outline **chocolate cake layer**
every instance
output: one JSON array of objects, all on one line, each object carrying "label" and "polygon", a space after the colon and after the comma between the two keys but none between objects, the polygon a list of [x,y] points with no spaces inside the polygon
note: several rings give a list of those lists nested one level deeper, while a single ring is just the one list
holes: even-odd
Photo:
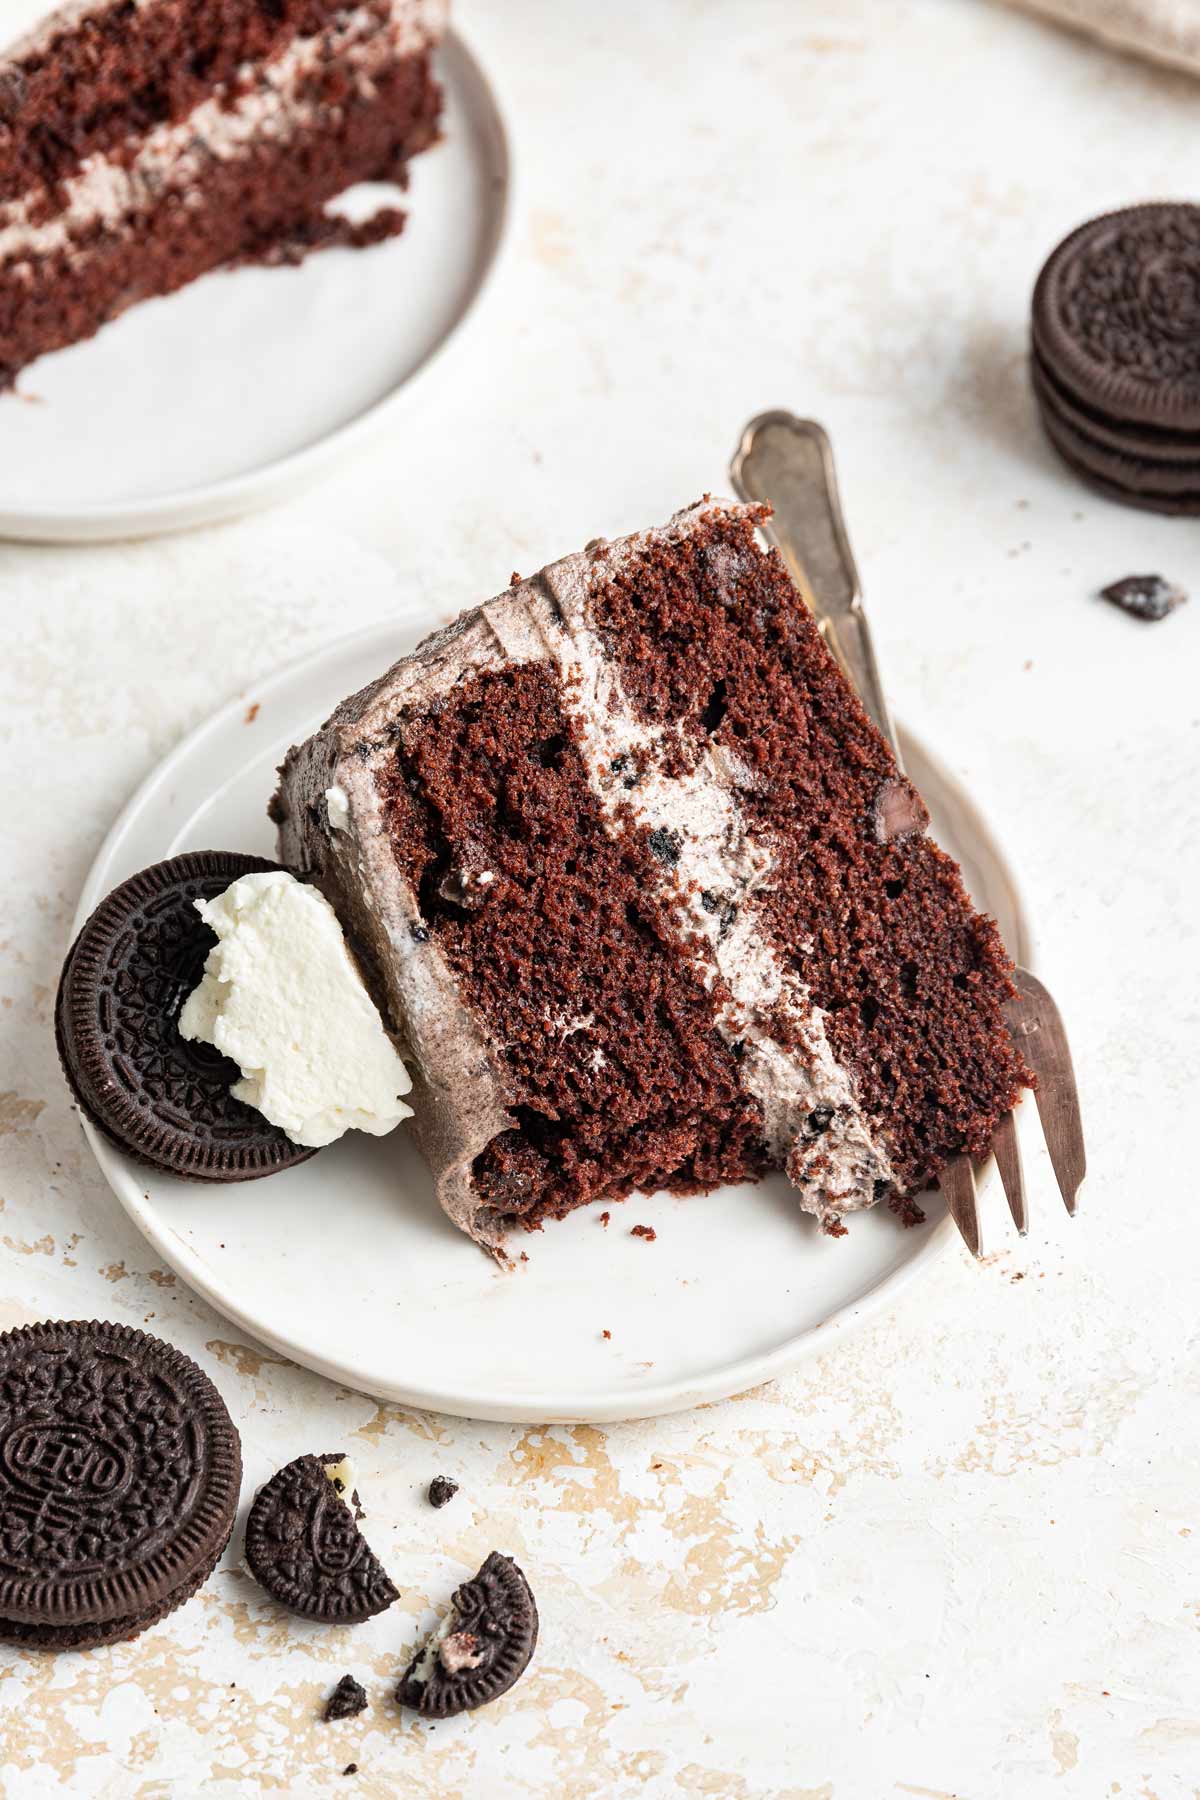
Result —
[{"label": "chocolate cake layer", "polygon": [[291,260],[326,243],[366,245],[399,231],[404,217],[393,204],[359,227],[326,212],[328,203],[357,180],[404,181],[406,162],[436,138],[441,95],[431,72],[431,50],[445,22],[445,0],[365,0],[357,6],[332,6],[325,0],[205,0],[124,0],[124,4],[61,9],[0,64],[0,156],[0,380],[5,381],[40,354],[86,337],[140,299],[173,291],[211,268],[245,259]]},{"label": "chocolate cake layer", "polygon": [[888,1197],[900,1211],[953,1153],[982,1148],[1028,1078],[1000,1020],[1009,967],[993,925],[973,913],[953,864],[923,836],[924,809],[833,662],[778,557],[759,548],[754,509],[705,501],[660,529],[568,557],[465,616],[342,707],[322,731],[287,758],[275,807],[283,860],[318,879],[342,918],[416,1067],[415,1123],[447,1212],[481,1242],[499,1249],[510,1226],[645,1186],[694,1188],[786,1167],[803,1207],[835,1230],[844,1214]]},{"label": "chocolate cake layer", "polygon": [[652,851],[635,831],[613,835],[591,786],[577,728],[561,703],[552,670],[537,662],[485,673],[465,682],[426,716],[412,719],[381,782],[387,834],[420,900],[422,921],[500,1054],[514,1127],[494,1138],[474,1163],[474,1189],[487,1208],[529,1224],[594,1198],[613,1198],[637,1188],[695,1190],[765,1168],[761,1108],[742,1088],[736,1056],[714,1027],[705,959],[690,956]]}]

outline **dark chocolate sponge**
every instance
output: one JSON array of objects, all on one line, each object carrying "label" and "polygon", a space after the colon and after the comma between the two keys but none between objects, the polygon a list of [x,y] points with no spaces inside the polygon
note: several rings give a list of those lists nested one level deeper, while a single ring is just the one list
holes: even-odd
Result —
[{"label": "dark chocolate sponge", "polygon": [[211,1574],[230,1537],[240,1489],[241,1461],[239,1437],[216,1387],[190,1359],[163,1342],[124,1325],[74,1322],[37,1324],[0,1335],[0,1637],[31,1646],[86,1649],[132,1636],[186,1601]]},{"label": "dark chocolate sponge", "polygon": [[184,1002],[201,979],[206,958],[217,939],[195,911],[195,901],[214,898],[241,875],[279,867],[260,858],[227,852],[196,852],[152,866],[115,888],[88,919],[64,963],[56,1005],[56,1032],[62,1069],[84,1115],[127,1154],[157,1169],[195,1180],[227,1182],[255,1178],[304,1161],[315,1152],[296,1144],[255,1110],[234,1098],[230,1090],[241,1071],[211,1046],[182,1039],[176,1023]]}]

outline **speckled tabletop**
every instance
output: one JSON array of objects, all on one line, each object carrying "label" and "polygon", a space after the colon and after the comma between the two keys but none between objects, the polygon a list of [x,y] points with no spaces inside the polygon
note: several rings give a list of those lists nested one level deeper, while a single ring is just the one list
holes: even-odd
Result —
[{"label": "speckled tabletop", "polygon": [[[94,1314],[149,1325],[192,1353],[221,1386],[245,1438],[246,1494],[295,1452],[343,1443],[357,1459],[375,1543],[403,1591],[397,1608],[364,1628],[329,1631],[281,1615],[244,1572],[239,1536],[198,1600],[133,1645],[49,1663],[0,1649],[0,1788],[7,1797],[299,1794],[715,1797],[719,1800],[1041,1800],[1042,1795],[1180,1800],[1200,1794],[1200,1217],[1192,1200],[1197,1081],[1200,597],[1161,626],[1142,626],[1093,598],[1104,581],[1151,568],[1200,590],[1197,527],[1110,507],[1073,485],[1040,441],[1023,366],[1028,291],[1042,256],[1070,226],[1104,207],[1177,192],[1194,167],[1200,88],[979,0],[654,1],[634,9],[463,0],[459,15],[512,109],[522,180],[514,250],[485,322],[373,452],[282,512],[183,539],[95,550],[0,550],[1,690],[7,751],[0,1019],[0,1323]],[[412,1414],[335,1387],[256,1348],[157,1265],[97,1175],[55,1068],[52,995],[80,883],[117,808],[180,735],[229,695],[328,637],[387,615],[396,583],[446,614],[586,538],[656,521],[706,488],[718,488],[743,419],[768,404],[810,412],[829,425],[894,704],[966,779],[1011,851],[1036,915],[1042,965],[1072,1025],[1093,1169],[1075,1225],[1060,1212],[1035,1134],[1025,1134],[1034,1228],[1023,1246],[994,1218],[984,1267],[955,1247],[891,1314],[789,1380],[686,1416],[608,1429],[504,1427]],[[544,1633],[531,1673],[492,1710],[430,1730],[387,1700],[408,1648],[456,1583],[494,1545],[516,1553],[537,1587]],[[346,1668],[369,1684],[372,1710],[345,1725],[319,1723],[322,1698]],[[438,1470],[463,1484],[455,1503],[435,1514],[422,1496]]]}]

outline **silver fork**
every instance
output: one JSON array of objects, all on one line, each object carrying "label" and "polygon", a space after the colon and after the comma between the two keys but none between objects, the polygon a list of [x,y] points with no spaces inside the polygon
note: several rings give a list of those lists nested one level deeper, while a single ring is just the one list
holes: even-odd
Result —
[{"label": "silver fork", "polygon": [[[900,762],[900,754],[867,624],[859,580],[842,513],[830,440],[821,425],[778,410],[760,414],[746,426],[731,466],[733,486],[743,500],[769,503],[774,510],[764,533],[775,544],[816,617],[823,638]],[[1086,1164],[1078,1096],[1066,1034],[1057,1006],[1043,984],[1029,971],[1018,966],[1013,975],[1016,996],[1003,1007],[1008,1030],[1037,1079],[1036,1102],[1052,1165],[1068,1214],[1074,1215]],[[940,1172],[939,1185],[967,1247],[976,1258],[982,1252],[975,1172],[970,1158],[962,1153]],[[1025,1236],[1029,1224],[1015,1120],[1010,1112],[1001,1119],[991,1145],[1016,1229]]]}]

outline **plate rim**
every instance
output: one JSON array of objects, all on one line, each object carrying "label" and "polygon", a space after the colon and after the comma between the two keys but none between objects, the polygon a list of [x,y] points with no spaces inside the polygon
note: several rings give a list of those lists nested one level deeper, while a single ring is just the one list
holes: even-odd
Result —
[{"label": "plate rim", "polygon": [[456,321],[414,371],[350,419],[305,446],[235,475],[140,500],[109,501],[87,506],[6,507],[0,493],[0,541],[31,543],[101,543],[157,536],[242,517],[299,492],[336,463],[357,452],[442,367],[447,353],[479,319],[483,303],[512,249],[516,168],[508,114],[490,74],[457,26],[449,27],[439,49],[461,60],[467,76],[485,98],[501,176],[486,261]]},{"label": "plate rim", "polygon": [[[121,1207],[148,1243],[193,1292],[258,1342],[347,1389],[415,1409],[492,1422],[524,1424],[630,1422],[679,1412],[739,1395],[790,1372],[890,1306],[945,1253],[958,1234],[948,1214],[930,1228],[918,1249],[852,1300],[774,1346],[694,1377],[650,1384],[637,1392],[611,1390],[589,1395],[580,1406],[565,1405],[562,1394],[526,1394],[518,1398],[484,1391],[470,1396],[416,1381],[398,1383],[314,1352],[277,1331],[223,1292],[203,1256],[162,1220],[144,1194],[140,1167],[127,1159],[75,1108],[100,1170]],[[144,806],[211,734],[220,734],[243,718],[248,696],[262,704],[305,672],[378,641],[382,657],[395,650],[397,631],[422,619],[429,609],[409,602],[386,619],[330,639],[248,685],[183,736],[139,784],[106,833],[84,881],[71,930],[71,942],[99,900],[113,885],[109,868]],[[901,740],[913,743],[981,835],[1011,894],[1018,934],[1017,957],[1027,968],[1036,965],[1036,933],[1026,897],[1003,844],[965,785],[924,737],[899,723]],[[990,1157],[978,1175],[981,1195],[995,1180],[995,1162]]]}]

